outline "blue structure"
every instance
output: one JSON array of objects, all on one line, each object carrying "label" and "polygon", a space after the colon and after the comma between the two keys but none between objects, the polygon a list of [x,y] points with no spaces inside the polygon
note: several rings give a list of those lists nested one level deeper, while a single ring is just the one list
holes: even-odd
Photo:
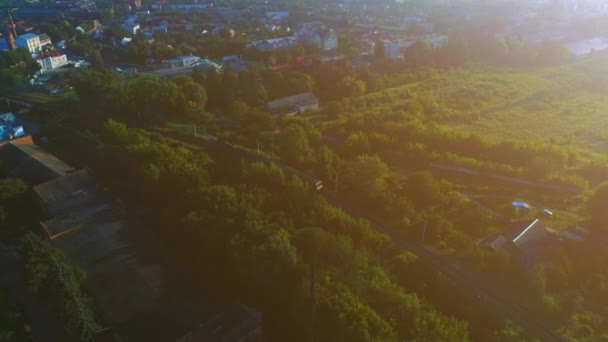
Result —
[{"label": "blue structure", "polygon": [[531,209],[531,207],[528,203],[524,202],[512,202],[512,205],[515,207],[522,208]]},{"label": "blue structure", "polygon": [[0,141],[10,140],[24,136],[25,136],[25,131],[22,125],[13,113],[9,112],[4,114],[0,115]]}]

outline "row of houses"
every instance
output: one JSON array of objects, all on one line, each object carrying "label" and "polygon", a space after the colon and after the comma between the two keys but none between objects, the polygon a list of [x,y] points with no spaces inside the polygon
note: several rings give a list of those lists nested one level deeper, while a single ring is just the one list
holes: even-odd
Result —
[{"label": "row of houses", "polygon": [[218,340],[217,330],[234,337],[236,341],[258,335],[261,330],[261,313],[239,304],[228,301],[218,305],[214,302],[205,310],[192,310],[190,301],[167,288],[167,270],[163,263],[162,244],[130,217],[121,201],[102,190],[96,178],[89,169],[76,169],[34,144],[29,135],[0,144],[0,161],[5,168],[6,176],[20,178],[30,184],[45,216],[40,225],[43,233],[53,245],[63,251],[70,261],[85,271],[87,275],[83,286],[93,297],[107,326],[112,328],[114,336],[122,340],[153,340],[179,340],[183,341]]},{"label": "row of houses", "polygon": [[246,46],[262,52],[280,50],[288,50],[296,47],[298,44],[319,46],[322,51],[330,51],[335,50],[338,46],[338,39],[334,30],[319,22],[313,22],[299,25],[293,36],[288,37],[265,40],[254,41]]},{"label": "row of houses", "polygon": [[405,51],[419,41],[423,41],[429,44],[432,49],[437,49],[442,47],[446,45],[448,41],[448,37],[444,35],[436,34],[432,34],[430,35],[426,35],[394,40],[389,40],[383,41],[385,51],[384,51],[386,59],[398,59],[403,58]]}]

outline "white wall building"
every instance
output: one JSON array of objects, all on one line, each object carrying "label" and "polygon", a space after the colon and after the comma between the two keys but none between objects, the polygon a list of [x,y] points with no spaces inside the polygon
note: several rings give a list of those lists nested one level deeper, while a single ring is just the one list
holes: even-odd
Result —
[{"label": "white wall building", "polygon": [[35,34],[29,33],[16,37],[15,42],[16,47],[21,48],[27,48],[31,54],[36,53],[41,50],[41,48],[39,36]]},{"label": "white wall building", "polygon": [[41,56],[35,60],[40,64],[42,72],[53,70],[67,64],[68,62],[66,54],[60,53],[56,53],[58,54],[53,54],[49,55]]},{"label": "white wall building", "polygon": [[444,35],[434,34],[428,35],[415,37],[396,40],[388,41],[384,41],[385,47],[385,59],[398,59],[403,57],[403,51],[413,46],[417,42],[421,40],[426,41],[430,45],[432,49],[437,49],[445,45],[448,41],[448,37]]},{"label": "white wall building", "polygon": [[320,46],[323,51],[330,51],[336,49],[338,46],[338,38],[334,30],[330,30],[320,36]]}]

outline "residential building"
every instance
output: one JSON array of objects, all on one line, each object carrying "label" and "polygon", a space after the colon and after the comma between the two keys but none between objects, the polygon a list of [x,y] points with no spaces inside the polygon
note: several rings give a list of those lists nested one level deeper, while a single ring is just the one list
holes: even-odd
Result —
[{"label": "residential building", "polygon": [[36,60],[41,67],[42,72],[50,71],[65,65],[68,63],[67,56],[65,53],[54,53],[52,54],[42,55],[36,58]]},{"label": "residential building", "polygon": [[176,9],[180,9],[184,10],[188,12],[192,10],[204,10],[208,8],[208,4],[173,4],[168,6],[170,7],[168,8]]},{"label": "residential building", "polygon": [[306,31],[310,31],[318,33],[322,31],[324,31],[328,29],[326,25],[320,22],[309,22],[307,23],[303,23],[298,25],[296,29],[296,32],[300,31],[301,32]]},{"label": "residential building", "polygon": [[432,49],[437,49],[443,46],[447,43],[448,38],[444,35],[434,34],[430,34],[432,35],[427,35],[396,40],[390,40],[384,41],[385,53],[385,59],[396,59],[403,58],[405,50],[409,48],[419,41],[426,41],[430,45]]},{"label": "residential building", "polygon": [[524,264],[529,264],[538,259],[547,247],[552,245],[550,237],[546,229],[539,219],[533,220],[521,220],[513,221],[503,233],[489,236],[480,241],[479,245],[495,250],[505,250]]},{"label": "residential building", "polygon": [[39,224],[53,245],[62,251],[69,260],[88,274],[83,286],[92,294],[109,324],[114,325],[124,324],[135,318],[141,313],[153,311],[157,305],[156,300],[160,286],[160,271],[158,266],[141,264],[137,257],[138,253],[133,240],[133,227],[127,223],[126,212],[120,202],[111,196],[100,191],[95,178],[88,169],[81,169],[34,186],[34,191],[43,211],[48,218]]},{"label": "residential building", "polygon": [[331,51],[337,48],[338,46],[338,38],[334,30],[330,30],[320,35],[320,46],[323,51]]},{"label": "residential building", "polygon": [[35,34],[31,33],[27,33],[19,36],[15,39],[15,44],[17,48],[27,48],[29,52],[33,54],[39,52],[41,48],[39,36]]},{"label": "residential building", "polygon": [[176,18],[169,21],[168,28],[172,30],[187,31],[191,31],[193,28],[193,24],[190,22],[186,20],[180,18]]},{"label": "residential building", "polygon": [[268,102],[266,106],[268,111],[274,116],[291,115],[296,115],[311,110],[317,110],[319,107],[319,100],[313,93],[304,93],[302,94],[296,95],[283,98]]},{"label": "residential building", "polygon": [[150,27],[150,31],[155,32],[165,32],[165,34],[168,30],[169,24],[167,21],[163,20],[159,22],[157,23],[159,24],[153,25]]},{"label": "residential building", "polygon": [[324,24],[320,22],[311,22],[309,23],[305,23],[298,25],[297,29],[294,35],[299,43],[307,45],[315,45],[320,47],[324,51],[330,51],[336,49],[338,46],[338,41],[336,33],[331,29],[330,29]]},{"label": "residential building", "polygon": [[289,12],[285,11],[269,11],[264,14],[268,23],[273,24],[285,24],[289,18]]},{"label": "residential building", "polygon": [[163,65],[168,68],[190,67],[194,66],[195,65],[201,61],[201,58],[197,56],[181,56],[174,59],[165,60],[163,61]]},{"label": "residential building", "polygon": [[136,23],[126,22],[121,26],[123,30],[124,30],[128,33],[133,35],[137,34],[137,31],[140,30],[140,25]]},{"label": "residential building", "polygon": [[30,185],[34,185],[49,181],[66,175],[74,171],[74,168],[50,154],[32,142],[31,137],[26,136],[0,144],[0,160],[8,176],[22,179]]},{"label": "residential building", "polygon": [[46,34],[43,33],[38,36],[39,37],[40,45],[41,48],[47,46],[47,45],[51,45],[52,47],[52,42],[50,37]]},{"label": "residential building", "polygon": [[265,51],[284,50],[293,49],[297,44],[296,37],[286,37],[284,38],[280,38],[265,40],[254,41],[247,45],[247,47],[256,49],[263,52]]},{"label": "residential building", "polygon": [[106,326],[112,327],[111,340],[137,341],[150,340],[150,336],[159,341],[195,341],[220,338],[224,340],[241,341],[258,335],[261,330],[261,313],[232,302],[219,303],[213,293],[207,292],[200,295],[204,301],[197,302],[197,310],[185,310],[192,308],[191,301],[185,295],[166,285],[169,281],[164,263],[167,253],[159,239],[129,217],[124,207],[120,201],[102,190],[94,176],[88,169],[76,170],[32,143],[31,139],[22,142],[18,139],[0,146],[0,162],[9,169],[7,175],[24,179],[31,185],[46,217],[40,225],[50,243],[63,252],[70,262],[87,273],[87,277],[83,281],[83,288],[93,297]]}]

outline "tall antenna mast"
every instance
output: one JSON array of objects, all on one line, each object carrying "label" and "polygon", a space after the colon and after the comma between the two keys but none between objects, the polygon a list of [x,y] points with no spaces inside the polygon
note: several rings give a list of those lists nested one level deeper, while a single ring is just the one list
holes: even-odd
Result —
[{"label": "tall antenna mast", "polygon": [[12,14],[12,10],[9,8],[7,11],[9,19],[9,28],[15,39],[17,36],[16,26],[13,20]]}]

